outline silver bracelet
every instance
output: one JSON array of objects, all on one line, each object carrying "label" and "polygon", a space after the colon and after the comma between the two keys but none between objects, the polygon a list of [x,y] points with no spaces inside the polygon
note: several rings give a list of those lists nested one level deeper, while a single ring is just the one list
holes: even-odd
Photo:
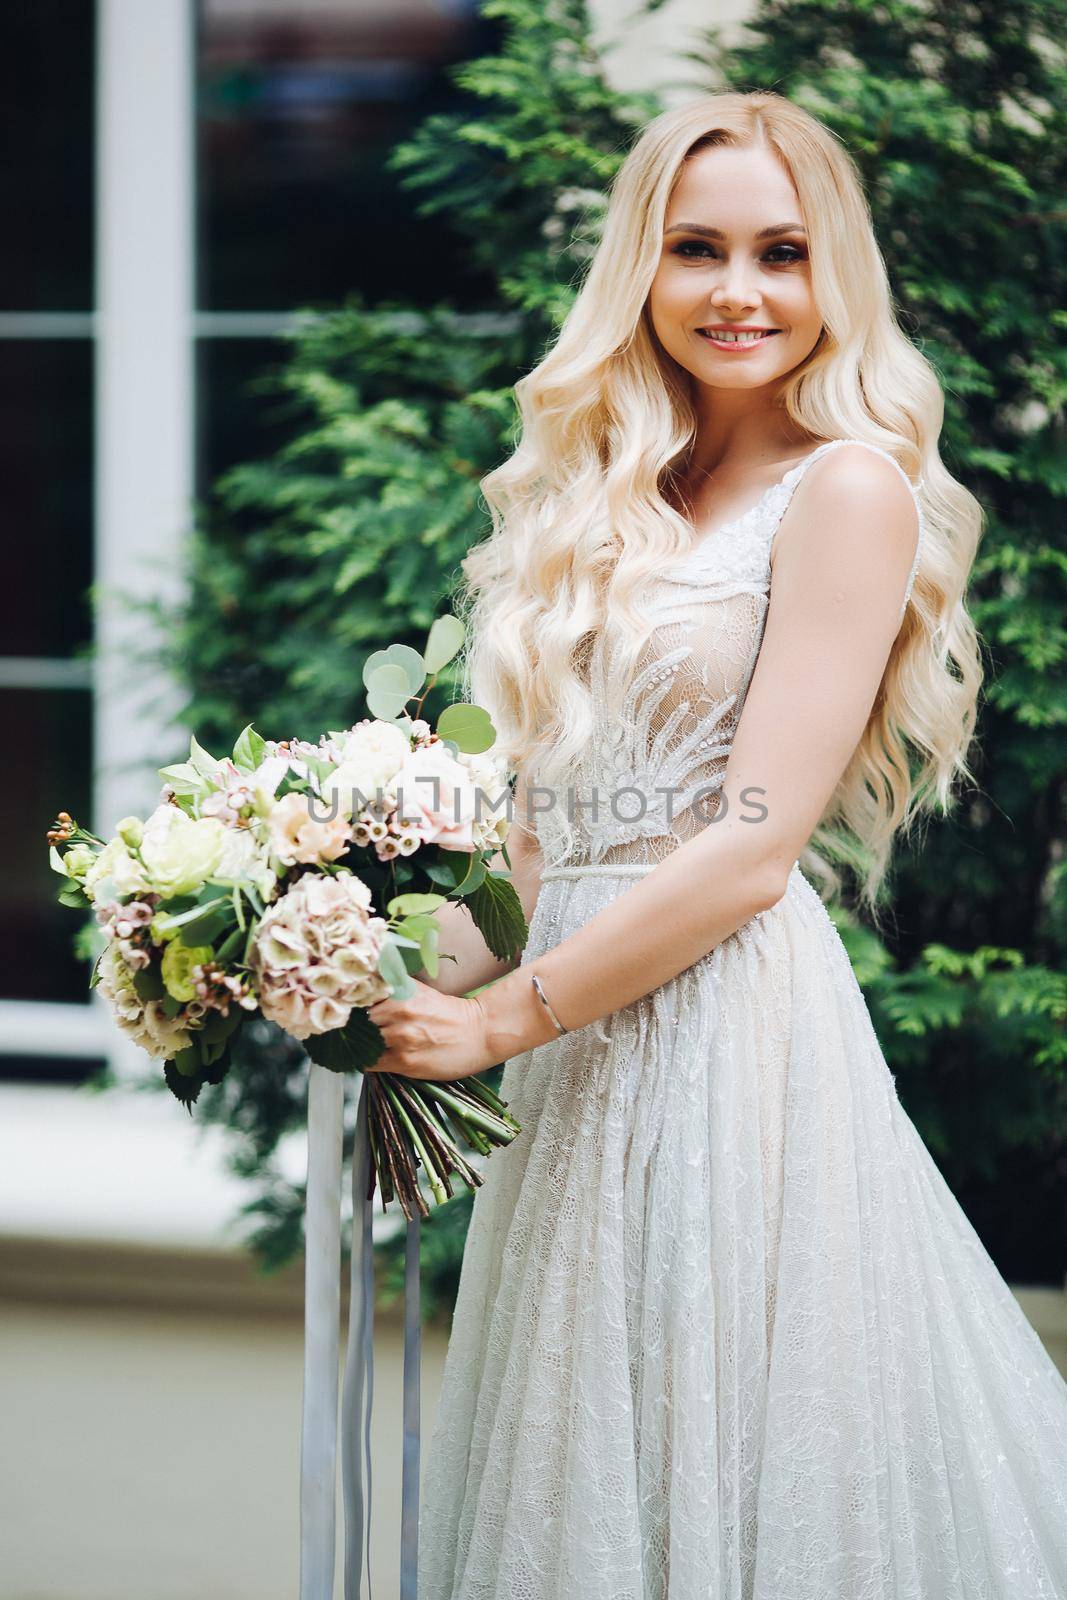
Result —
[{"label": "silver bracelet", "polygon": [[559,1020],[552,1008],[544,992],[538,974],[531,974],[531,980],[536,993],[547,1011],[560,1036],[569,1031]]}]

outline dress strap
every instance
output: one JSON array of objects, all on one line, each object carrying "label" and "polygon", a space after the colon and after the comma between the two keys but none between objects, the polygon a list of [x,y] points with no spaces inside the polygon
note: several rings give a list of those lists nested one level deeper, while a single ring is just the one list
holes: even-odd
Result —
[{"label": "dress strap", "polygon": [[902,622],[910,599],[924,544],[925,520],[919,491],[924,485],[926,479],[920,478],[918,485],[914,484],[898,461],[886,450],[868,441],[856,438],[838,438],[826,441],[795,465],[782,481],[783,495],[777,508],[775,535],[796,487],[806,471],[816,459],[843,445],[850,444],[858,445],[880,456],[891,464],[909,488],[916,508],[918,519],[918,535],[914,557],[908,577],[900,615]]}]

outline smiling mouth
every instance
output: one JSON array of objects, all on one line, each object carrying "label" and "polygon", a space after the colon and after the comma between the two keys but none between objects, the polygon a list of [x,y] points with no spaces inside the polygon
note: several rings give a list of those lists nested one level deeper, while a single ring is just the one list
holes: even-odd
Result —
[{"label": "smiling mouth", "polygon": [[780,331],[776,329],[746,330],[739,331],[715,330],[700,328],[696,332],[708,341],[721,347],[749,347],[760,344]]}]

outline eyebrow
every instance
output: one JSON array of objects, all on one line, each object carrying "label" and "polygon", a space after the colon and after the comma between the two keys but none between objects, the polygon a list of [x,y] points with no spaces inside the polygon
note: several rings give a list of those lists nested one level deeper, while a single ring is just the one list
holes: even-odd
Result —
[{"label": "eyebrow", "polygon": [[[703,224],[676,223],[666,229],[664,233],[687,232],[721,240],[727,237],[723,231]],[[755,235],[755,239],[764,239],[790,233],[806,234],[802,225],[794,223],[787,223],[770,226],[761,230]]]}]

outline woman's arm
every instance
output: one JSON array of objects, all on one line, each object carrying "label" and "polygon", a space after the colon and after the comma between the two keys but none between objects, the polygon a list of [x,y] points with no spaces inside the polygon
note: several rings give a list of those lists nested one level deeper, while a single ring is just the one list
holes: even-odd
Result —
[{"label": "woman's arm", "polygon": [[[477,996],[485,1016],[486,1048],[492,1060],[503,1060],[556,1036],[554,1027],[530,983],[536,972],[561,1023],[574,1030],[632,1003],[686,969],[784,894],[790,868],[814,831],[866,726],[898,629],[899,610],[918,537],[918,515],[910,492],[892,466],[862,449],[843,447],[815,465],[798,486],[783,518],[762,645],[724,776],[725,812],[566,939]],[[766,810],[760,821],[749,819],[756,806]]]},{"label": "woman's arm", "polygon": [[[441,930],[438,948],[440,963],[437,976],[431,979],[423,970],[418,979],[442,994],[464,995],[513,971],[518,964],[519,956],[510,961],[499,960],[490,952],[464,901],[453,901],[440,908],[436,915]],[[528,802],[525,780],[520,772],[513,804],[513,821],[506,840],[512,871],[512,883],[520,900],[527,922],[531,919],[540,889],[543,859],[535,831],[523,825],[528,817]],[[506,870],[507,863],[499,852],[489,863],[494,870]]]}]

